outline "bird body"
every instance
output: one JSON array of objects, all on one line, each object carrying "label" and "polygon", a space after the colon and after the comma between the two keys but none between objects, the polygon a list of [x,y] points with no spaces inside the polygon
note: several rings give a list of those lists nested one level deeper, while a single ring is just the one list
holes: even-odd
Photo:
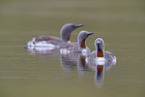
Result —
[{"label": "bird body", "polygon": [[100,64],[101,65],[106,63],[110,61],[113,61],[116,65],[116,56],[112,55],[114,54],[108,51],[105,51],[105,49],[104,40],[102,38],[98,38],[95,40],[95,44],[96,50],[92,52],[87,56],[86,61],[87,63],[91,64],[95,64],[99,65]]},{"label": "bird body", "polygon": [[86,40],[88,37],[88,36],[93,34],[93,32],[83,31],[81,31],[78,36],[77,42],[73,42],[67,43],[61,48],[60,52],[63,54],[65,52],[69,53],[67,54],[72,53],[83,53],[81,54],[86,55],[90,53],[90,49],[88,48],[86,44]]},{"label": "bird body", "polygon": [[37,37],[35,37],[30,41],[26,42],[25,45],[26,48],[33,47],[44,47],[53,48],[51,49],[55,48],[59,48],[65,44],[66,43],[70,41],[70,36],[73,30],[75,30],[77,28],[84,26],[84,24],[80,24],[78,25],[70,23],[68,23],[64,25],[63,26],[61,29],[60,34],[61,38],[60,38],[53,36],[42,35]]}]

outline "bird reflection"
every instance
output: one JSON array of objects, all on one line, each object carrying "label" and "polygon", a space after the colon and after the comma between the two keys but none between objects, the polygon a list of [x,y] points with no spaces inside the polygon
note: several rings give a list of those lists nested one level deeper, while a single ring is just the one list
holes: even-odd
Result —
[{"label": "bird reflection", "polygon": [[58,57],[59,53],[59,49],[55,48],[57,49],[52,49],[50,50],[49,48],[45,47],[29,47],[25,49],[29,52],[27,53],[30,53],[32,55],[38,55],[40,57],[49,59],[47,58],[51,57]]},{"label": "bird reflection", "polygon": [[95,74],[94,78],[95,80],[95,84],[98,86],[102,86],[104,83],[104,77],[106,69],[107,70],[109,70],[117,63],[113,60],[109,59],[105,59],[105,62],[102,64],[103,63],[99,64],[98,63],[96,64],[88,63],[88,66],[94,70],[95,70]]},{"label": "bird reflection", "polygon": [[102,86],[104,81],[104,77],[105,69],[105,64],[101,65],[97,64],[96,66],[95,77],[94,76],[95,80],[95,84],[98,86]]},{"label": "bird reflection", "polygon": [[89,67],[88,69],[88,64],[87,66],[85,59],[86,61],[86,56],[84,56],[81,54],[79,54],[78,57],[77,65],[78,71],[88,71]]},{"label": "bird reflection", "polygon": [[76,69],[76,59],[73,58],[76,58],[72,56],[72,57],[68,55],[65,55],[61,54],[60,57],[61,66],[64,71],[72,71]]},{"label": "bird reflection", "polygon": [[102,65],[97,64],[96,66],[95,77],[95,84],[98,86],[102,86],[104,82],[104,78],[105,68],[105,64],[100,64]]},{"label": "bird reflection", "polygon": [[[84,72],[89,72],[87,71],[93,70],[95,71],[94,78],[95,84],[98,86],[102,86],[104,83],[104,76],[106,72],[104,71],[107,71],[111,69],[116,63],[117,62],[113,60],[108,58],[109,59],[105,59],[105,62],[102,64],[95,64],[91,62],[92,63],[86,63],[86,56],[85,56],[80,53],[75,53],[65,54],[61,54],[59,50],[57,49],[50,50],[46,48],[42,47],[44,48],[38,48],[34,47],[36,48],[27,48],[28,52],[35,55],[36,54],[42,56],[40,55],[45,55],[45,59],[49,59],[48,58],[49,55],[49,57],[56,56],[60,55],[60,63],[63,70],[64,71],[70,72],[72,73],[74,71],[79,71],[79,74],[81,74],[81,78],[83,73],[83,77],[86,76]],[[47,54],[48,56],[46,56]],[[43,58],[44,60],[44,57]]]},{"label": "bird reflection", "polygon": [[80,53],[71,53],[67,54],[61,53],[60,54],[61,67],[65,70],[70,70],[68,71],[73,70],[84,71],[88,71],[88,64],[87,66],[85,59],[86,61],[86,56],[85,56]]}]

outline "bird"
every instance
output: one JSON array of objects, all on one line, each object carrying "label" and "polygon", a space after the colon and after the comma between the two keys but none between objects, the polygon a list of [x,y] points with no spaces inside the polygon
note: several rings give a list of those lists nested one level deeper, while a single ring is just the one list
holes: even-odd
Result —
[{"label": "bird", "polygon": [[101,65],[108,64],[109,61],[110,63],[110,61],[114,63],[112,64],[116,64],[116,56],[114,56],[112,52],[106,51],[105,52],[105,47],[104,40],[101,38],[97,38],[95,41],[94,45],[95,45],[96,50],[92,52],[87,56],[86,61],[88,64],[93,65]]},{"label": "bird", "polygon": [[32,47],[48,47],[50,50],[55,48],[59,48],[63,45],[68,42],[70,42],[70,36],[72,32],[73,31],[77,28],[82,27],[85,25],[83,24],[78,24],[70,23],[66,23],[68,24],[64,24],[60,31],[60,36],[61,38],[53,36],[43,35],[36,37],[32,38],[32,40],[25,43],[25,48]]},{"label": "bird", "polygon": [[86,58],[86,60],[85,60],[89,67],[90,68],[94,70],[95,70],[95,78],[94,76],[95,80],[95,84],[101,86],[103,85],[104,80],[104,76],[105,70],[111,69],[116,63],[116,56],[114,56],[112,52],[106,51],[105,52],[105,47],[104,40],[101,38],[97,38],[94,43],[96,50],[90,53]]},{"label": "bird", "polygon": [[60,53],[63,54],[70,54],[71,56],[71,53],[82,53],[84,55],[88,55],[90,53],[90,49],[88,48],[86,44],[86,40],[88,37],[89,36],[95,33],[92,32],[84,31],[85,30],[81,31],[80,31],[78,35],[77,42],[66,43],[60,50]]}]

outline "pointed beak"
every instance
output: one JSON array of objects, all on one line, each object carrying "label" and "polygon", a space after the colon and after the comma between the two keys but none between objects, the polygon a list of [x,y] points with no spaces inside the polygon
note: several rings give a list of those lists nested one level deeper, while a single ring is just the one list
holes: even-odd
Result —
[{"label": "pointed beak", "polygon": [[93,32],[89,32],[88,35],[90,35],[95,34]]},{"label": "pointed beak", "polygon": [[76,25],[77,29],[79,27],[82,27],[86,24],[80,24]]}]

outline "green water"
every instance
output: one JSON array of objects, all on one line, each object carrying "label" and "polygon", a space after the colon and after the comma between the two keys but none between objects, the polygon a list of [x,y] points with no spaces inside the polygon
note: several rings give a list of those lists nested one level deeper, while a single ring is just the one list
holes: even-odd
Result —
[{"label": "green water", "polygon": [[[145,56],[144,46],[145,37],[145,1],[141,0],[73,0],[6,0],[1,0],[0,3],[0,92],[1,90],[0,97],[41,97],[39,96],[48,97],[94,97],[98,96],[103,97],[145,97]],[[33,54],[24,49],[24,43],[32,39],[32,37],[42,35],[48,35],[59,36],[59,31],[63,24],[72,22],[78,24],[86,24],[83,28],[79,28],[72,33],[71,41],[76,41],[79,30],[87,30],[96,33],[87,39],[87,45],[93,52],[94,48],[94,40],[99,37],[101,37],[104,39],[106,48],[104,49],[111,51],[117,58],[117,62],[115,66],[111,69],[109,71],[105,71],[104,82],[102,86],[97,86],[94,81],[94,76],[95,72],[91,70],[84,72],[79,72],[77,69],[76,62],[72,70],[64,70],[61,64],[60,59],[60,55],[58,54],[49,55],[49,54],[44,55],[40,54]]]}]

